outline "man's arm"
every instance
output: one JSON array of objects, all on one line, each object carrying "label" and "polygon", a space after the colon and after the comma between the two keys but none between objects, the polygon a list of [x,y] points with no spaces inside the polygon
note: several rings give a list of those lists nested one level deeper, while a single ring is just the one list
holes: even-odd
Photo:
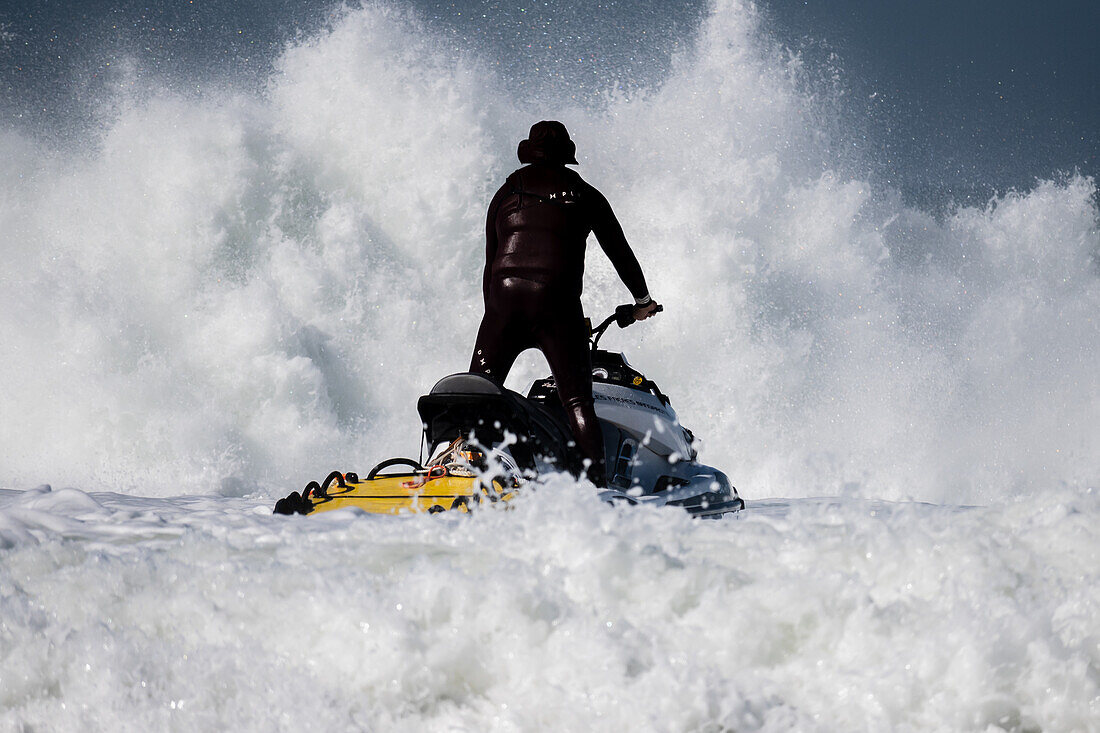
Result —
[{"label": "man's arm", "polygon": [[506,182],[495,194],[489,206],[486,221],[486,261],[483,276],[483,299],[487,306],[492,273],[492,267],[495,257],[498,243],[496,229],[496,220],[499,207],[510,190],[510,185]]},{"label": "man's arm", "polygon": [[652,300],[640,264],[625,238],[622,228],[605,197],[594,187],[588,186],[587,197],[590,207],[592,229],[601,247],[612,263],[617,273],[634,297],[637,305],[648,305]]}]

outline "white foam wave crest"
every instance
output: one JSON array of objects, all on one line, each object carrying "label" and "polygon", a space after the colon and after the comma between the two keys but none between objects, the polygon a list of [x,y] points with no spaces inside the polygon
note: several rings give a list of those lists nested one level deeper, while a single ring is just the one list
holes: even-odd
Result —
[{"label": "white foam wave crest", "polygon": [[[381,4],[345,11],[327,31],[288,47],[259,98],[211,86],[191,95],[147,86],[118,104],[96,140],[60,152],[8,131],[0,139],[8,163],[0,183],[0,340],[5,345],[0,366],[0,486],[50,483],[145,494],[279,492],[338,467],[361,470],[383,457],[417,452],[416,398],[440,376],[463,369],[479,319],[482,216],[491,191],[514,165],[514,145],[536,118],[561,117],[578,141],[582,173],[609,196],[667,312],[653,322],[612,338],[671,395],[685,423],[704,439],[703,458],[725,469],[749,497],[835,493],[980,502],[1057,485],[1096,485],[1100,444],[1098,219],[1095,182],[1071,175],[938,220],[850,173],[852,162],[834,149],[836,125],[793,59],[766,38],[751,4],[717,2],[691,54],[678,59],[664,85],[591,111],[546,100],[534,109],[516,102],[476,49],[453,50],[406,12]],[[592,252],[586,305],[595,316],[627,296],[597,252]],[[527,358],[509,383],[519,387],[545,369]]]},{"label": "white foam wave crest", "polygon": [[741,730],[745,731],[836,730],[1095,730],[1097,584],[1080,580],[1095,575],[1097,495],[1062,489],[1036,501],[969,509],[852,500],[758,503],[738,521],[698,522],[675,510],[604,506],[574,482],[559,480],[517,499],[508,510],[457,516],[369,517],[349,510],[307,519],[272,516],[266,502],[205,497],[171,501],[74,491],[0,492],[0,597],[6,653],[0,658],[0,725],[58,730],[159,729],[324,730]]}]

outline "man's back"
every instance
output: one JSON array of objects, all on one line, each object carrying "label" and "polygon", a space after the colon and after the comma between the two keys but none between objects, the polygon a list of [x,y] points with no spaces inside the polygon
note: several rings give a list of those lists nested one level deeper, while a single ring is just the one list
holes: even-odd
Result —
[{"label": "man's back", "polygon": [[507,179],[490,204],[486,226],[492,280],[509,277],[517,277],[545,284],[570,296],[579,296],[582,288],[586,240],[589,233],[595,230],[599,242],[631,289],[646,293],[644,279],[610,206],[601,193],[584,181],[576,172],[559,165],[533,164],[517,170]]}]

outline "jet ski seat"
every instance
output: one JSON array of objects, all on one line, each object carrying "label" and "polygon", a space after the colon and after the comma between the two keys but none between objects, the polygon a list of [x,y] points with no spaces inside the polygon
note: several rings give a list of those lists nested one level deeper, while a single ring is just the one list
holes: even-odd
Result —
[{"label": "jet ski seat", "polygon": [[442,378],[417,404],[430,450],[439,444],[474,433],[474,437],[484,445],[500,444],[506,439],[505,430],[521,442],[512,448],[513,455],[522,467],[535,469],[538,459],[547,460],[576,475],[581,469],[579,454],[571,448],[573,437],[568,425],[522,396],[476,373],[458,373]]},{"label": "jet ski seat", "polygon": [[430,394],[502,394],[508,390],[482,375],[474,373],[457,373],[442,378],[431,389]]}]

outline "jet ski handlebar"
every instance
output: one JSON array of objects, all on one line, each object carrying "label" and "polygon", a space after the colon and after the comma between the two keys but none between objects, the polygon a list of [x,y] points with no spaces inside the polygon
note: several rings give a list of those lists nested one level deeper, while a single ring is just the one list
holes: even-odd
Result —
[{"label": "jet ski handlebar", "polygon": [[[629,303],[617,306],[614,312],[606,318],[596,327],[592,331],[592,347],[594,351],[600,339],[612,322],[616,323],[620,328],[624,328],[636,322],[634,315],[634,311],[637,306]],[[653,313],[658,313],[663,311],[663,306],[658,304]]]}]

